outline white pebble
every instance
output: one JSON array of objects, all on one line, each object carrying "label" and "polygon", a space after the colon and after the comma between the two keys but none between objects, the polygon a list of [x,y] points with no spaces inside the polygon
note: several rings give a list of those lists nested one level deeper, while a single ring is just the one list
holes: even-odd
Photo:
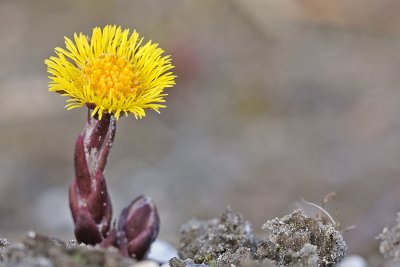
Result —
[{"label": "white pebble", "polygon": [[358,255],[349,255],[351,256],[347,256],[338,266],[339,267],[368,267],[368,263],[365,260],[365,259]]},{"label": "white pebble", "polygon": [[149,254],[148,253],[147,258],[160,263],[167,263],[170,259],[174,257],[178,257],[178,254],[175,248],[171,245],[165,241],[160,240],[156,240],[151,246]]},{"label": "white pebble", "polygon": [[159,267],[159,264],[155,263],[157,262],[146,260],[142,261],[136,263],[131,266],[133,267]]},{"label": "white pebble", "polygon": [[29,231],[27,234],[28,238],[33,239],[36,237],[36,233],[33,231]]}]

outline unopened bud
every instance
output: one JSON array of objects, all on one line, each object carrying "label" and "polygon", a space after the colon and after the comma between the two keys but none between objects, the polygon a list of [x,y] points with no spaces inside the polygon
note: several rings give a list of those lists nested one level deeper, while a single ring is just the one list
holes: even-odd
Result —
[{"label": "unopened bud", "polygon": [[130,205],[122,211],[119,221],[117,231],[117,243],[122,255],[133,257],[139,260],[143,258],[149,249],[151,244],[157,237],[159,230],[159,216],[154,202],[148,197],[142,195],[132,201]]}]

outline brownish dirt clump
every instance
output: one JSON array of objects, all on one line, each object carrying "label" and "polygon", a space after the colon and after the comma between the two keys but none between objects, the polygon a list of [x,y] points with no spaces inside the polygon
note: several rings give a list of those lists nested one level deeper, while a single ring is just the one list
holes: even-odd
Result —
[{"label": "brownish dirt clump", "polygon": [[207,264],[213,266],[328,266],[334,266],[344,258],[347,247],[340,232],[331,224],[327,224],[320,218],[306,216],[299,209],[284,217],[267,221],[262,228],[269,234],[265,240],[259,240],[254,237],[250,223],[239,214],[228,209],[220,217],[206,221],[192,220],[182,227],[179,254],[183,261],[175,258],[169,262],[172,267],[189,266],[193,264]]},{"label": "brownish dirt clump", "polygon": [[397,218],[397,224],[391,228],[386,227],[384,228],[382,233],[377,237],[382,240],[379,248],[381,252],[386,259],[396,260],[400,260],[400,213],[398,213]]},{"label": "brownish dirt clump", "polygon": [[265,241],[258,247],[257,254],[259,258],[267,258],[275,261],[280,266],[330,266],[338,263],[344,259],[347,246],[343,239],[342,234],[331,224],[325,224],[321,218],[309,217],[305,215],[300,210],[296,210],[291,214],[287,215],[280,219],[277,218],[266,222],[262,227],[269,235]]},{"label": "brownish dirt clump", "polygon": [[0,267],[17,266],[34,266],[69,267],[96,267],[100,266],[109,267],[131,267],[136,262],[129,258],[123,257],[114,249],[104,249],[92,246],[80,245],[73,241],[66,243],[56,239],[33,233],[31,233],[21,241],[22,243],[10,243],[5,239],[0,239]]}]

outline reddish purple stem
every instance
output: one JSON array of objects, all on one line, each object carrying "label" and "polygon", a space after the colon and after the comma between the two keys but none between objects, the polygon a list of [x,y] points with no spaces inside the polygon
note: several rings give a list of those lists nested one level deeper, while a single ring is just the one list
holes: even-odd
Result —
[{"label": "reddish purple stem", "polygon": [[116,229],[115,225],[110,229],[112,214],[112,208],[103,172],[107,161],[108,154],[112,146],[116,129],[116,122],[115,118],[112,114],[104,113],[101,121],[96,117],[89,116],[93,108],[89,107],[89,112],[87,121],[83,132],[78,137],[76,142],[74,162],[75,166],[75,180],[70,184],[69,193],[71,211],[75,225],[75,235],[78,242],[82,242],[86,244],[99,244],[103,247],[114,246],[119,248],[122,255],[142,259],[149,249],[151,244],[155,239],[159,230],[159,216],[154,202],[149,198],[144,196],[140,196],[133,201],[122,212]]},{"label": "reddish purple stem", "polygon": [[106,182],[103,173],[109,151],[112,146],[116,128],[115,119],[112,114],[104,114],[101,120],[90,116],[91,111],[89,108],[89,115],[83,133],[78,136],[75,148],[75,159],[74,157],[76,179],[70,184],[70,206],[75,225],[75,234],[78,241],[88,244],[95,244],[100,242],[106,237],[109,230],[112,216],[112,208],[110,199],[107,190]]}]

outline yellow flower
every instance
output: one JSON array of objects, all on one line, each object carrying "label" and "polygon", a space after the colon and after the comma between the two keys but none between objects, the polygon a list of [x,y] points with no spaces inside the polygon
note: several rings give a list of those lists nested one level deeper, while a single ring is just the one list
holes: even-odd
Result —
[{"label": "yellow flower", "polygon": [[91,38],[82,34],[74,34],[74,42],[65,36],[66,49],[56,47],[55,51],[56,55],[44,61],[50,74],[49,91],[56,92],[68,97],[66,108],[70,109],[81,107],[86,104],[93,107],[92,116],[97,115],[101,119],[103,112],[113,113],[118,120],[122,112],[127,116],[130,112],[137,118],[145,117],[145,109],[152,109],[158,112],[160,108],[164,107],[164,88],[171,87],[175,84],[173,72],[169,72],[173,67],[169,56],[163,56],[164,50],[159,48],[157,44],[150,41],[141,46],[143,40],[136,31],[129,35],[130,30],[108,25],[102,29],[95,27]]}]

